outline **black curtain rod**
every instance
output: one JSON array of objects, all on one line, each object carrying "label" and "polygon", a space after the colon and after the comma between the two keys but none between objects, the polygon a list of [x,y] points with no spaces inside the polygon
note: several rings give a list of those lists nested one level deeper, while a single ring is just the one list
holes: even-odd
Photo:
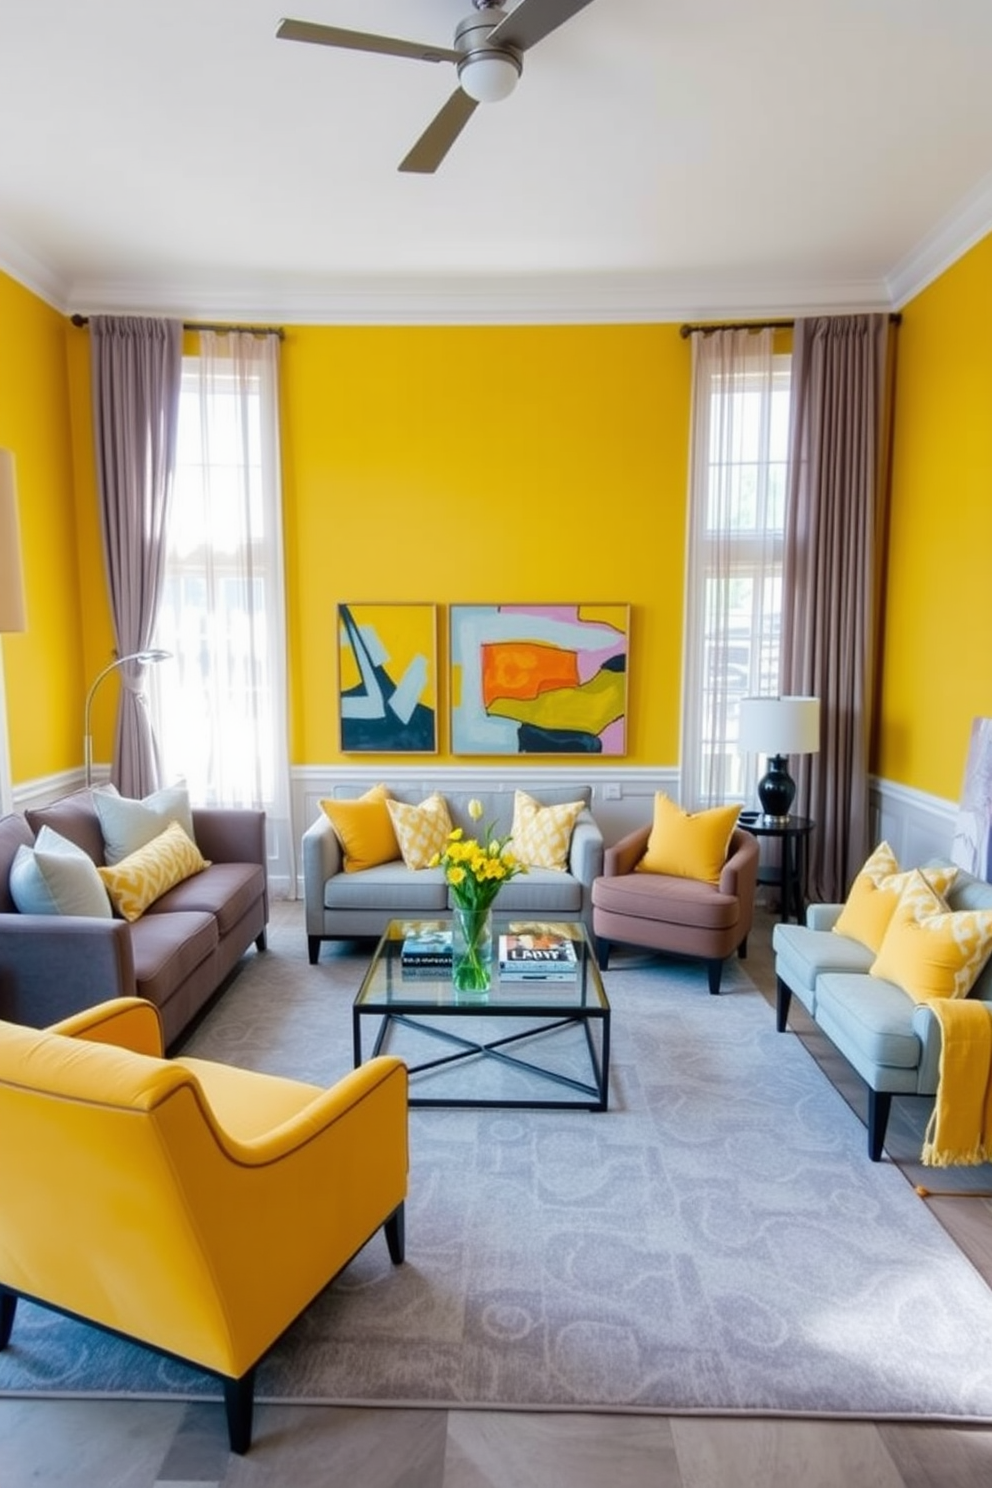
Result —
[{"label": "black curtain rod", "polygon": [[[740,329],[757,331],[765,328],[778,329],[789,329],[794,327],[795,319],[781,319],[762,321],[742,321],[726,323],[699,323],[683,324],[680,328],[680,335],[684,340],[694,333],[708,334],[716,331]],[[901,324],[901,315],[897,312],[891,314],[889,318],[891,324],[897,325]]]},{"label": "black curtain rod", "polygon": [[[219,334],[241,332],[259,336],[275,336],[282,340],[286,337],[283,328],[278,327],[221,323],[184,322],[182,329],[192,331],[213,331]],[[89,318],[77,313],[70,317],[72,325],[79,327],[87,326]]]}]

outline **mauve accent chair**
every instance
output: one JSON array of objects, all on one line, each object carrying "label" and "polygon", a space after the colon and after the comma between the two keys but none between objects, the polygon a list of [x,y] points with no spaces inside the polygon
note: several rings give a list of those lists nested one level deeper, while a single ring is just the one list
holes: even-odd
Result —
[{"label": "mauve accent chair", "polygon": [[706,962],[710,993],[719,994],[724,961],[736,951],[743,960],[753,919],[759,864],[759,840],[739,827],[730,837],[727,856],[718,885],[672,875],[635,871],[635,865],[644,856],[651,830],[650,824],[634,830],[604,852],[604,874],[596,879],[592,888],[592,922],[597,956],[602,969],[607,969],[612,943],[627,944]]}]

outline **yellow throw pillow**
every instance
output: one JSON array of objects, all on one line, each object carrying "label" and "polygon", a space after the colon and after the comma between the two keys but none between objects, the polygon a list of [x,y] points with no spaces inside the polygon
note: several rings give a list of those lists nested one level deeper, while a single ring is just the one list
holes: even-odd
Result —
[{"label": "yellow throw pillow", "polygon": [[[888,927],[903,892],[910,883],[913,870],[901,871],[891,847],[884,840],[872,853],[855,878],[840,916],[833,927],[834,932],[855,940],[878,955]],[[926,878],[937,894],[944,895],[957,878],[957,867],[926,869]]]},{"label": "yellow throw pillow", "polygon": [[210,866],[178,822],[172,822],[161,834],[113,866],[99,867],[98,872],[116,909],[128,921],[135,921],[148,906],[177,884]]},{"label": "yellow throw pillow", "polygon": [[727,856],[730,839],[738,820],[740,807],[736,805],[721,806],[688,814],[662,791],[655,794],[654,819],[645,854],[635,866],[635,871],[671,875],[718,885]]},{"label": "yellow throw pillow", "polygon": [[387,807],[388,789],[384,784],[378,784],[356,800],[322,799],[320,805],[330,820],[343,850],[345,872],[356,872],[400,858],[399,847]]},{"label": "yellow throw pillow", "polygon": [[446,802],[443,796],[435,792],[419,805],[410,805],[389,798],[386,803],[399,849],[407,868],[418,870],[427,867],[432,857],[442,852],[452,829],[452,825]]},{"label": "yellow throw pillow", "polygon": [[891,918],[876,959],[870,969],[871,975],[894,982],[918,1003],[934,998],[966,998],[992,951],[992,909],[951,911],[920,870],[911,870],[910,879]]},{"label": "yellow throw pillow", "polygon": [[585,805],[583,801],[543,806],[527,793],[517,789],[514,799],[514,812],[511,830],[512,850],[518,861],[529,867],[563,871],[567,869],[572,834],[575,824]]}]

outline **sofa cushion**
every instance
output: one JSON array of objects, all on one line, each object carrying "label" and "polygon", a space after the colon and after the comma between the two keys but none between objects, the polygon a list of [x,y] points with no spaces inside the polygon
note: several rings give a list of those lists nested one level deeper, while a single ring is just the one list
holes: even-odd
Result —
[{"label": "sofa cushion", "polygon": [[144,915],[129,925],[137,995],[148,998],[160,1008],[197,968],[216,954],[219,939],[217,921],[212,915],[204,912],[179,912],[166,915]]},{"label": "sofa cushion", "polygon": [[585,808],[585,800],[579,800],[557,804],[542,805],[526,792],[517,789],[514,794],[514,811],[510,834],[512,851],[518,860],[526,866],[562,872],[567,870],[572,831],[578,818]]},{"label": "sofa cushion", "polygon": [[644,855],[634,871],[647,874],[662,874],[717,885],[727,857],[730,839],[737,823],[740,808],[735,805],[716,807],[693,813],[686,812],[661,791],[655,794],[653,823]]},{"label": "sofa cushion", "polygon": [[171,822],[178,822],[187,837],[195,843],[195,837],[188,791],[185,786],[165,787],[139,800],[121,796],[112,785],[96,787],[91,795],[103,838],[103,861],[108,865],[114,865],[133,854],[159,836]]},{"label": "sofa cushion", "polygon": [[172,821],[160,834],[114,865],[101,867],[97,871],[104,883],[115,907],[126,920],[134,921],[159,897],[177,884],[208,867],[208,863],[177,821]]},{"label": "sofa cushion", "polygon": [[992,951],[992,908],[951,911],[920,870],[914,870],[886,931],[879,953],[870,970],[872,976],[895,982],[917,1003],[936,998],[960,998],[968,995]]},{"label": "sofa cushion", "polygon": [[221,938],[227,935],[265,895],[265,875],[261,865],[250,863],[221,863],[213,862],[205,869],[182,881],[153,902],[145,912],[150,915],[168,914],[180,911],[201,911],[211,913],[216,917]]},{"label": "sofa cushion", "polygon": [[104,841],[91,790],[78,791],[40,808],[28,808],[25,813],[28,824],[36,835],[44,824],[82,848],[97,867],[104,864]]},{"label": "sofa cushion", "polygon": [[773,931],[773,947],[776,953],[776,973],[797,995],[810,1012],[815,1014],[815,988],[817,978],[825,972],[834,971],[851,974],[868,974],[874,955],[857,940],[836,935],[830,932],[787,923],[777,923]]},{"label": "sofa cushion", "polygon": [[596,878],[592,891],[592,901],[595,907],[607,913],[642,920],[647,924],[674,924],[697,929],[717,930],[731,928],[739,921],[740,903],[736,896],[722,893],[710,884],[697,879],[674,875],[635,872],[631,874]]},{"label": "sofa cushion", "polygon": [[863,1075],[873,1067],[882,1066],[915,1071],[920,1061],[921,1043],[913,1027],[914,1002],[898,987],[887,981],[867,978],[863,975],[831,972],[823,975],[817,983],[816,1022]]},{"label": "sofa cushion", "polygon": [[326,908],[334,910],[389,910],[391,917],[420,917],[444,912],[447,906],[447,886],[441,869],[409,870],[400,860],[366,869],[360,874],[335,873],[324,885],[324,903]]},{"label": "sofa cushion", "polygon": [[21,845],[16,852],[9,874],[10,893],[19,912],[29,914],[75,915],[97,918],[112,918],[111,903],[96,866],[82,848],[43,825],[33,846]]},{"label": "sofa cushion", "polygon": [[[536,918],[546,917],[575,919],[580,916],[582,905],[582,884],[568,873],[549,869],[529,868],[526,874],[504,883],[501,887],[493,906],[493,914],[524,914]],[[449,901],[448,907],[453,908],[453,901]]]},{"label": "sofa cushion", "polygon": [[345,873],[353,874],[402,858],[386,803],[388,792],[384,784],[378,784],[356,800],[321,799],[320,805],[330,820],[343,852]]},{"label": "sofa cushion", "polygon": [[432,858],[444,851],[452,825],[445,798],[439,793],[435,792],[417,806],[387,797],[386,804],[395,835],[405,866],[412,871],[427,868]]},{"label": "sofa cushion", "polygon": [[[886,931],[904,890],[910,882],[913,870],[900,871],[896,857],[888,843],[884,841],[877,846],[856,876],[840,914],[833,928],[836,934],[852,938],[877,954],[881,947]],[[927,876],[936,892],[943,895],[950,887],[959,871],[954,865],[926,869]]]}]

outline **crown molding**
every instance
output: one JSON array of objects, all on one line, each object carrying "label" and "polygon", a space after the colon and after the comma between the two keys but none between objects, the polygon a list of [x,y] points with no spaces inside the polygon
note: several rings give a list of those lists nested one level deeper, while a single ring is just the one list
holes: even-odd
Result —
[{"label": "crown molding", "polygon": [[923,290],[992,230],[992,173],[986,177],[928,232],[916,247],[891,270],[887,277],[887,286],[893,309],[900,309]]},{"label": "crown molding", "polygon": [[68,284],[46,265],[25,250],[7,235],[0,231],[0,269],[59,312],[68,314]]},{"label": "crown molding", "polygon": [[647,323],[734,317],[777,317],[890,309],[885,280],[857,280],[830,285],[777,282],[685,281],[659,274],[640,273],[566,274],[450,276],[342,276],[309,286],[292,280],[258,289],[233,285],[230,275],[214,284],[77,283],[71,291],[70,313],[172,314],[189,318],[274,321],[298,325],[341,325]]}]

